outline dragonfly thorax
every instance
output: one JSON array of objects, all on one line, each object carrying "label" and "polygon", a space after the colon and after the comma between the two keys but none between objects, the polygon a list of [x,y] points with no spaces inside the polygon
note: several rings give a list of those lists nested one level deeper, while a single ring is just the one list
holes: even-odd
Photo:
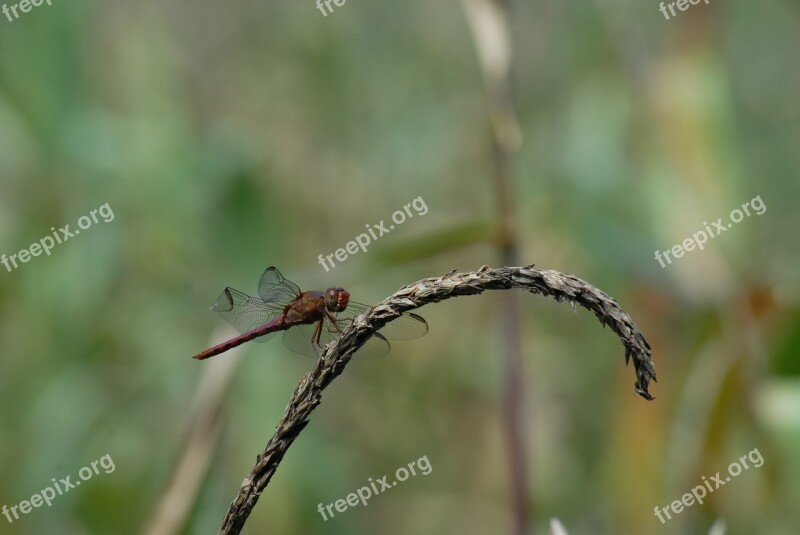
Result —
[{"label": "dragonfly thorax", "polygon": [[341,312],[346,309],[349,301],[350,294],[342,288],[328,288],[325,293],[325,304],[328,311],[333,312]]}]

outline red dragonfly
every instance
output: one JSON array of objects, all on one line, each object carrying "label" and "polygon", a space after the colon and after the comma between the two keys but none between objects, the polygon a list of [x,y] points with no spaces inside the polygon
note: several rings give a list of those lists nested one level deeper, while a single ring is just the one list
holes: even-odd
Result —
[{"label": "red dragonfly", "polygon": [[[283,342],[288,349],[307,357],[318,358],[322,348],[335,338],[360,314],[370,310],[370,306],[348,300],[351,295],[342,288],[328,288],[325,292],[303,291],[295,284],[285,279],[275,267],[268,267],[262,275],[258,287],[259,298],[248,295],[229,287],[225,288],[211,308],[243,334],[195,355],[195,359],[202,360],[217,355],[251,340],[262,342],[269,340],[279,331],[284,331]],[[405,313],[374,334],[356,353],[360,358],[384,355],[391,349],[388,340],[407,340],[424,336],[428,330],[428,325],[422,317],[412,313]]]}]

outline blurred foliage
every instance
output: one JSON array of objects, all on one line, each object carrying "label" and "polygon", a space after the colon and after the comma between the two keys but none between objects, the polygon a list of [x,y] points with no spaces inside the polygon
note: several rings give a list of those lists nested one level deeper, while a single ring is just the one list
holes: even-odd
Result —
[{"label": "blurred foliage", "polygon": [[[77,2],[44,4],[11,23],[0,16],[0,253],[12,254],[108,202],[116,216],[10,272],[0,266],[0,504],[11,506],[108,452],[117,466],[11,525],[0,516],[1,533],[138,533],[151,516],[185,444],[191,399],[203,365],[188,357],[216,341],[210,334],[221,323],[207,308],[226,284],[252,293],[265,266],[274,264],[306,290],[342,284],[361,302],[373,302],[417,278],[495,263],[491,164],[482,83],[459,2],[348,2],[324,18],[311,2]],[[524,301],[528,436],[536,534],[556,515],[572,534],[704,533],[721,516],[732,534],[796,534],[800,488],[800,288],[797,208],[800,130],[798,51],[800,12],[796,1],[734,2],[694,6],[666,22],[654,2],[517,2],[514,7],[515,91],[524,138],[514,169],[522,255],[526,262],[575,274],[612,294],[635,319],[653,347],[659,377],[652,404],[631,396],[633,374],[615,337],[585,313],[529,296]],[[504,533],[509,527],[508,475],[502,425],[496,294],[424,308],[432,332],[422,340],[399,344],[383,362],[353,363],[331,389],[263,496],[245,530],[250,533]],[[274,343],[248,345],[225,408],[223,435],[185,533],[213,533],[309,363]],[[757,446],[766,461],[662,526],[653,513]],[[408,221],[328,273],[317,263],[317,255],[329,253],[419,195],[430,213]],[[663,269],[654,257],[758,194],[768,208]],[[316,510],[426,454],[432,470],[326,522]]]}]

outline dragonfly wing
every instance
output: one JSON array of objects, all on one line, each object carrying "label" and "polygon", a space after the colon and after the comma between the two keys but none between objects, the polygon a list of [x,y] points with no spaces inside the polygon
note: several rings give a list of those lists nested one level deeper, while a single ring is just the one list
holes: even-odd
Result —
[{"label": "dragonfly wing", "polygon": [[[335,325],[326,318],[321,331],[319,345],[312,342],[318,323],[296,325],[285,331],[283,338],[284,345],[292,351],[301,355],[312,358],[318,358],[321,354],[324,347],[340,335]],[[390,346],[387,340],[379,334],[375,334],[353,355],[360,360],[383,356],[390,352]],[[348,323],[337,322],[343,330]]]},{"label": "dragonfly wing", "polygon": [[[248,295],[232,288],[227,287],[220,295],[210,309],[215,312],[226,321],[233,325],[241,333],[246,333],[271,321],[283,312],[283,308],[279,306]],[[256,342],[264,342],[270,339],[275,333],[271,333],[255,339]]]},{"label": "dragonfly wing", "polygon": [[[384,356],[389,353],[391,347],[386,338],[380,332],[376,333],[363,345],[356,352],[353,357],[362,360]],[[352,321],[352,318],[342,317],[336,317],[336,325],[326,317],[323,328],[320,342],[322,347],[341,334],[339,330],[344,331]]]},{"label": "dragonfly wing", "polygon": [[[385,339],[392,340],[407,340],[419,338],[428,333],[428,325],[425,319],[418,315],[413,313],[404,313],[399,317],[387,324],[378,331]],[[347,319],[351,319],[369,310],[370,306],[351,301],[344,312],[340,313],[338,317],[343,317]]]},{"label": "dragonfly wing", "polygon": [[294,352],[312,358],[318,358],[325,346],[337,337],[339,333],[335,326],[326,317],[321,330],[318,345],[312,341],[319,322],[318,321],[312,324],[303,324],[290,327],[285,333],[283,337],[283,342],[285,346]]},{"label": "dragonfly wing", "polygon": [[353,357],[360,360],[364,360],[381,357],[386,355],[390,352],[391,347],[387,339],[379,333],[375,333],[359,350],[357,350]]},{"label": "dragonfly wing", "polygon": [[318,358],[321,353],[321,348],[313,343],[312,340],[315,329],[317,328],[318,322],[311,324],[307,324],[295,325],[287,329],[284,333],[282,341],[285,346],[292,351],[301,355],[311,358]]},{"label": "dragonfly wing", "polygon": [[388,339],[393,340],[409,340],[419,338],[428,333],[428,325],[425,319],[416,314],[410,313],[405,313],[398,318],[384,326],[379,332]]},{"label": "dragonfly wing", "polygon": [[270,266],[265,270],[260,279],[258,287],[258,294],[264,301],[285,304],[290,302],[297,298],[301,293],[300,289],[297,285],[286,279],[282,275],[274,266]]}]

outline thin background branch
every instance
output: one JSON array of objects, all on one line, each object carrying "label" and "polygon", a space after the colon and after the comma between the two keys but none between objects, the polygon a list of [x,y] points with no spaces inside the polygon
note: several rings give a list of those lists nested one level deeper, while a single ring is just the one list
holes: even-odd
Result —
[{"label": "thin background branch", "polygon": [[[513,45],[509,21],[510,0],[463,0],[462,4],[472,35],[485,86],[493,164],[492,184],[495,190],[497,229],[496,242],[502,265],[517,265],[519,261],[519,242],[516,227],[512,172],[512,160],[521,142],[521,130],[514,110],[512,89]],[[503,384],[500,390],[504,396],[503,404],[507,439],[509,475],[513,533],[523,535],[527,533],[532,511],[528,481],[528,457],[531,448],[527,441],[525,409],[529,406],[525,398],[525,391],[519,295],[510,291],[503,297],[504,303],[497,318],[502,338]]]},{"label": "thin background branch", "polygon": [[[185,446],[170,478],[169,484],[156,502],[156,506],[143,532],[147,535],[177,535],[185,530],[190,514],[209,471],[213,455],[220,440],[224,414],[223,409],[233,378],[241,360],[241,347],[232,349],[225,359],[217,359],[209,363],[196,386]],[[228,329],[220,329],[211,337],[212,345],[224,339],[222,333]]]},{"label": "thin background branch", "polygon": [[256,464],[244,480],[223,521],[220,534],[228,535],[240,533],[257,500],[268,484],[288,449],[308,423],[311,413],[321,402],[322,391],[342,372],[354,353],[378,330],[401,314],[428,304],[462,296],[479,294],[487,290],[503,290],[518,288],[534,293],[552,297],[558,301],[568,300],[572,306],[577,304],[593,312],[603,326],[608,325],[619,337],[625,349],[626,364],[632,357],[636,376],[635,392],[646,399],[653,399],[648,392],[649,381],[656,378],[649,345],[628,314],[621,309],[613,298],[579,278],[551,270],[540,270],[532,266],[522,267],[490,268],[486,266],[474,272],[457,273],[453,271],[440,277],[423,279],[402,288],[372,308],[367,314],[357,317],[343,333],[326,347],[314,368],[305,374],[292,395],[283,415],[265,448],[258,456]]}]

